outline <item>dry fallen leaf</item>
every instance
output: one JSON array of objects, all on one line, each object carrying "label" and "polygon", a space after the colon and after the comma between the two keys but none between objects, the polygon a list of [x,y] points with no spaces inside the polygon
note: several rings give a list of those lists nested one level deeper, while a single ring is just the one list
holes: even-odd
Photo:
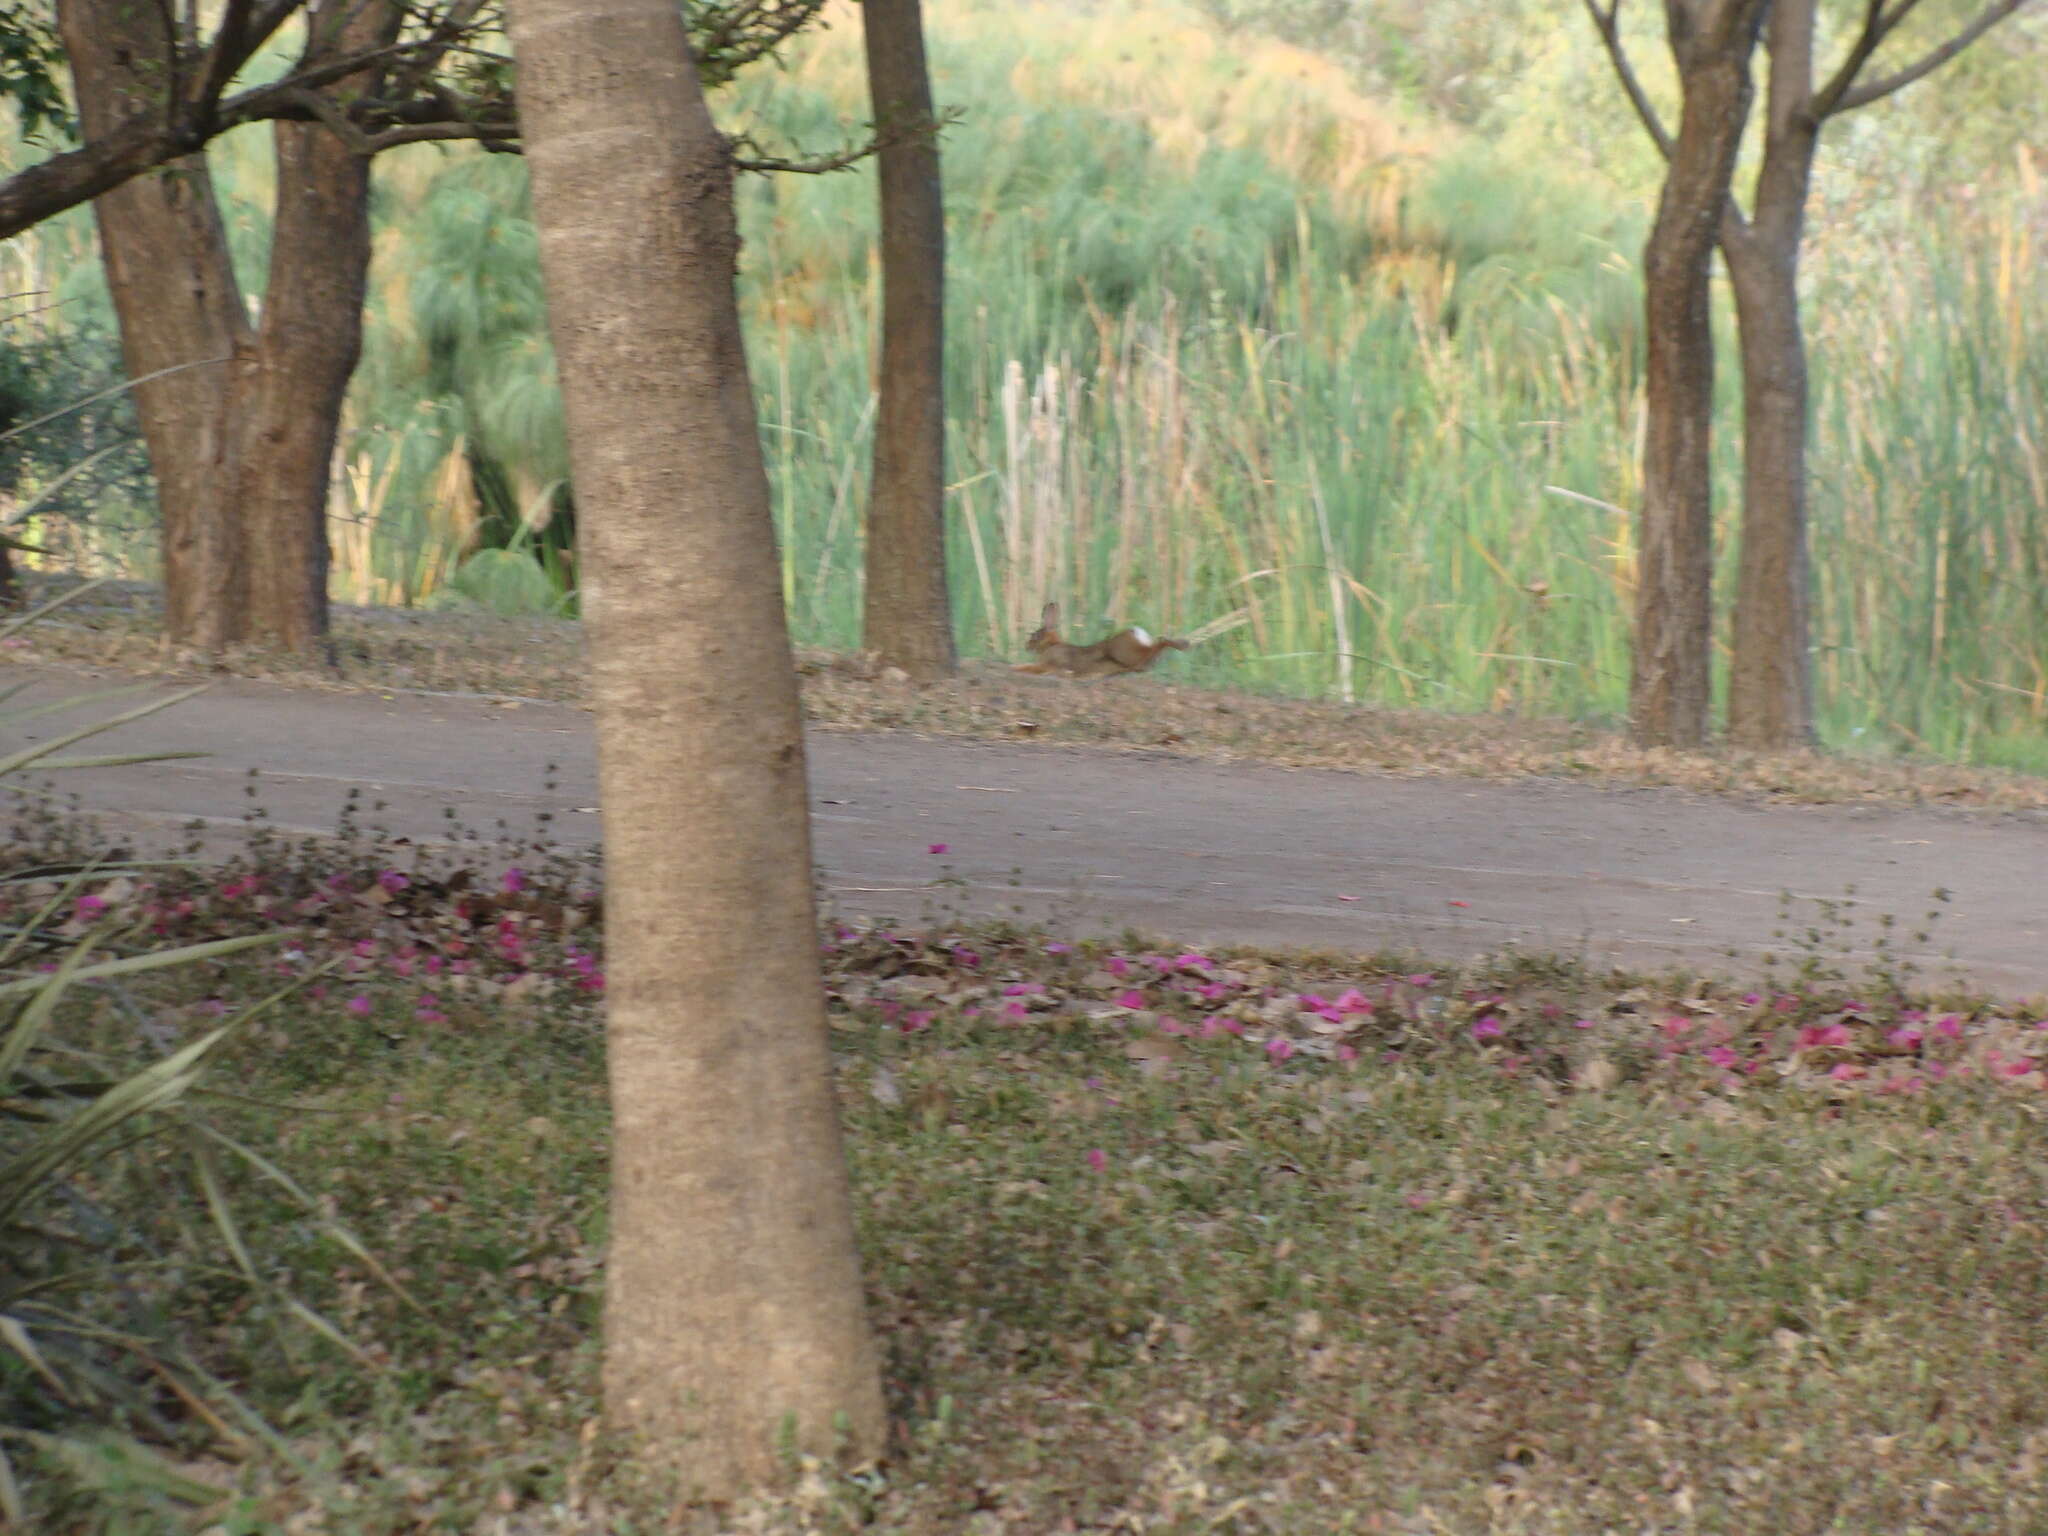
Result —
[{"label": "dry fallen leaf", "polygon": [[1618,1080],[1619,1074],[1613,1063],[1602,1057],[1595,1057],[1583,1064],[1573,1075],[1574,1085],[1588,1092],[1601,1092],[1613,1087]]}]

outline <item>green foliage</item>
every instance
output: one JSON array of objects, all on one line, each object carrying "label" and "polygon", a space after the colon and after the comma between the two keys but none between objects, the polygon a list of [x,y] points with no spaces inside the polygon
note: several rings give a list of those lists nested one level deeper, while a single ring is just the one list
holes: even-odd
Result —
[{"label": "green foliage", "polygon": [[130,395],[115,388],[123,379],[118,342],[96,326],[36,328],[20,321],[0,324],[0,495],[35,503],[36,516],[85,516],[108,499],[137,500],[149,495],[148,469]]},{"label": "green foliage", "polygon": [[[222,1162],[243,1164],[295,1194],[303,1193],[263,1155],[218,1132],[188,1102],[210,1057],[317,974],[311,971],[242,1004],[229,1021],[175,1044],[141,1020],[149,1008],[132,990],[166,972],[197,971],[254,948],[277,946],[288,931],[254,932],[177,946],[156,940],[135,883],[151,866],[121,859],[51,862],[18,841],[0,868],[0,1521],[25,1523],[25,1503],[7,1442],[70,1465],[75,1476],[118,1484],[126,1495],[190,1494],[192,1487],[132,1437],[140,1435],[179,1447],[197,1443],[165,1414],[165,1392],[187,1405],[210,1402],[199,1417],[238,1416],[244,1430],[268,1433],[231,1388],[212,1379],[164,1322],[164,1303],[182,1286],[244,1285],[278,1313],[345,1343],[333,1325],[298,1301],[256,1257],[222,1182]],[[0,788],[24,772],[147,763],[182,754],[62,754],[66,748],[177,704],[189,689],[66,730],[0,756]],[[31,705],[11,704],[27,684],[0,691],[0,725],[12,736],[30,719],[154,690],[120,689]],[[300,1215],[353,1252],[361,1246],[304,1198]],[[86,589],[76,588],[0,628],[2,639]]]},{"label": "green foliage", "polygon": [[64,54],[47,4],[11,4],[0,16],[0,100],[11,104],[22,135],[31,143],[42,144],[71,137],[77,129],[64,90]]},{"label": "green foliage", "polygon": [[[955,615],[967,651],[1013,657],[1041,602],[1058,596],[1078,621],[1225,632],[1173,666],[1198,680],[1389,703],[1611,717],[1624,705],[1640,397],[1638,248],[1660,170],[1584,20],[1542,6],[1232,5],[1227,36],[1168,5],[933,9],[932,46],[940,101],[969,107],[944,138],[950,240],[948,354]],[[1830,743],[2031,762],[2048,691],[2048,575],[2032,551],[2040,521],[2048,266],[2039,259],[2039,161],[1940,104],[1981,102],[1997,124],[2038,121],[2039,17],[2001,28],[1931,84],[1849,119],[1823,143],[1808,262],[1816,426],[1812,464],[1821,723]],[[378,161],[378,259],[346,450],[346,596],[389,603],[500,592],[524,609],[540,589],[497,559],[458,576],[477,549],[523,549],[565,604],[573,523],[566,450],[520,163],[419,145]],[[876,288],[872,167],[836,176],[743,178],[741,288],[794,630],[801,643],[844,648],[857,642]],[[841,144],[864,113],[857,32],[822,30],[717,95],[721,123],[785,154]],[[241,267],[260,260],[268,167],[260,138],[236,135],[214,156]],[[1723,368],[1717,554],[1732,576],[1739,378]],[[1631,41],[1652,94],[1670,92],[1655,6],[1630,6]],[[1275,29],[1356,61],[1354,74],[1270,38]],[[1355,87],[1361,78],[1420,106],[1398,111]]]}]

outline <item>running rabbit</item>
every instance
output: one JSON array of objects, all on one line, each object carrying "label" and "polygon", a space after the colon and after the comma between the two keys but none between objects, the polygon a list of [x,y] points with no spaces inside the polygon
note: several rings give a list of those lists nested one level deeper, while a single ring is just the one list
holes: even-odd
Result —
[{"label": "running rabbit", "polygon": [[1189,641],[1167,637],[1155,641],[1143,628],[1129,627],[1093,644],[1074,645],[1063,642],[1058,633],[1059,614],[1056,602],[1044,606],[1041,625],[1025,642],[1036,659],[1015,669],[1022,672],[1040,674],[1063,673],[1083,680],[1146,671],[1166,649],[1188,650]]}]

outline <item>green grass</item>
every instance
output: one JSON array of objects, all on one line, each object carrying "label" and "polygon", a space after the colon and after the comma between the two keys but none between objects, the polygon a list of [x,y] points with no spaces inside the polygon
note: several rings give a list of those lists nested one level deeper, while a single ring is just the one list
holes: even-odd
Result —
[{"label": "green grass", "polygon": [[[1797,922],[1771,974],[1736,980],[1612,975],[1540,959],[1428,972],[1415,956],[1189,955],[1137,938],[1073,946],[1002,924],[895,931],[828,926],[824,961],[871,1313],[881,1338],[895,1429],[880,1474],[793,1467],[792,1486],[714,1521],[685,1522],[596,1426],[607,1134],[591,869],[529,858],[520,890],[358,841],[294,851],[260,833],[240,866],[107,896],[178,941],[298,924],[305,966],[339,953],[346,967],[240,1034],[205,1106],[214,1125],[290,1169],[329,1217],[360,1233],[406,1295],[388,1289],[247,1163],[220,1172],[266,1287],[220,1279],[202,1214],[167,1205],[145,1159],[108,1164],[91,1191],[152,1258],[81,1308],[136,1327],[137,1281],[158,1341],[235,1390],[267,1427],[219,1422],[157,1390],[150,1456],[77,1434],[57,1452],[19,1456],[36,1528],[84,1532],[817,1531],[941,1533],[1115,1525],[1161,1531],[2038,1531],[2048,1514],[2037,1463],[2048,1443],[2038,1319],[2048,1302],[2041,1012],[1898,973],[1838,974],[1840,908]],[[148,1058],[278,985],[278,965],[225,961],[201,973],[165,973],[69,1011],[64,1039],[112,1060]],[[1,1421],[64,1427],[31,1382],[0,1368]],[[289,1292],[334,1321],[353,1354],[292,1323],[275,1298]],[[23,835],[77,853],[81,832],[47,822]]]},{"label": "green grass", "polygon": [[[1560,27],[1531,43],[1507,105],[1463,129],[1361,94],[1332,63],[1160,4],[1068,10],[937,5],[932,42],[940,98],[968,109],[945,139],[951,236],[950,419],[955,615],[967,653],[1012,656],[1048,597],[1085,626],[1133,621],[1176,634],[1237,614],[1243,621],[1186,660],[1195,681],[1393,705],[1615,719],[1625,700],[1632,530],[1641,413],[1636,256],[1655,173],[1585,28]],[[1808,263],[1815,388],[1813,513],[1820,720],[1828,743],[2039,770],[2048,693],[2048,579],[2039,531],[2048,512],[2048,268],[2040,259],[2038,157],[1970,148],[1966,190],[1936,176],[1938,128],[1903,106],[1827,142]],[[374,602],[545,600],[536,582],[456,575],[471,544],[526,537],[558,578],[567,461],[519,162],[423,145],[381,159],[370,328],[334,510],[339,595]],[[857,642],[874,295],[872,173],[742,180],[743,296],[793,626],[800,643],[844,649]],[[836,146],[863,117],[856,19],[835,11],[833,27],[719,96],[721,118],[777,149]],[[238,134],[215,154],[238,260],[253,275],[261,260],[262,137]],[[1733,569],[1737,394],[1730,339],[1719,450],[1723,634]],[[92,302],[77,219],[49,235],[68,295]],[[1990,93],[2011,72],[1992,49],[1974,83]],[[1388,22],[1410,48],[1413,16]]]}]

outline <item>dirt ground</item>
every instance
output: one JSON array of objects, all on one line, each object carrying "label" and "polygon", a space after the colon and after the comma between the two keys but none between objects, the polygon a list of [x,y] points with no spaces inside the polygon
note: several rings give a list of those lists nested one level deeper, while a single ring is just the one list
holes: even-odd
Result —
[{"label": "dirt ground", "polygon": [[[1821,922],[1828,957],[1868,960],[1890,916],[1895,947],[1917,956],[1926,977],[2025,993],[2048,991],[2048,822],[2038,812],[1865,803],[1792,804],[1664,787],[1598,785],[1533,775],[1510,779],[1382,774],[1203,760],[1176,754],[813,727],[810,740],[815,836],[825,896],[844,912],[913,920],[928,912],[1018,913],[1073,933],[1143,930],[1190,942],[1367,951],[1407,947],[1444,960],[1510,947],[1606,962],[1754,973],[1763,955],[1796,956],[1796,936],[1853,889],[1847,924]],[[368,819],[416,841],[449,836],[449,813],[480,834],[524,836],[549,811],[551,837],[566,847],[593,846],[599,834],[589,714],[569,703],[299,687],[229,676],[195,699],[93,742],[90,749],[205,751],[206,758],[64,774],[59,786],[148,844],[167,845],[188,818],[208,818],[220,844],[254,803],[282,830],[332,831],[352,786],[383,807]],[[134,681],[103,671],[18,662],[0,667],[0,680],[29,683],[17,703]],[[84,717],[66,710],[11,731],[16,740],[48,739]],[[1938,906],[1931,943],[1911,939]]]}]

